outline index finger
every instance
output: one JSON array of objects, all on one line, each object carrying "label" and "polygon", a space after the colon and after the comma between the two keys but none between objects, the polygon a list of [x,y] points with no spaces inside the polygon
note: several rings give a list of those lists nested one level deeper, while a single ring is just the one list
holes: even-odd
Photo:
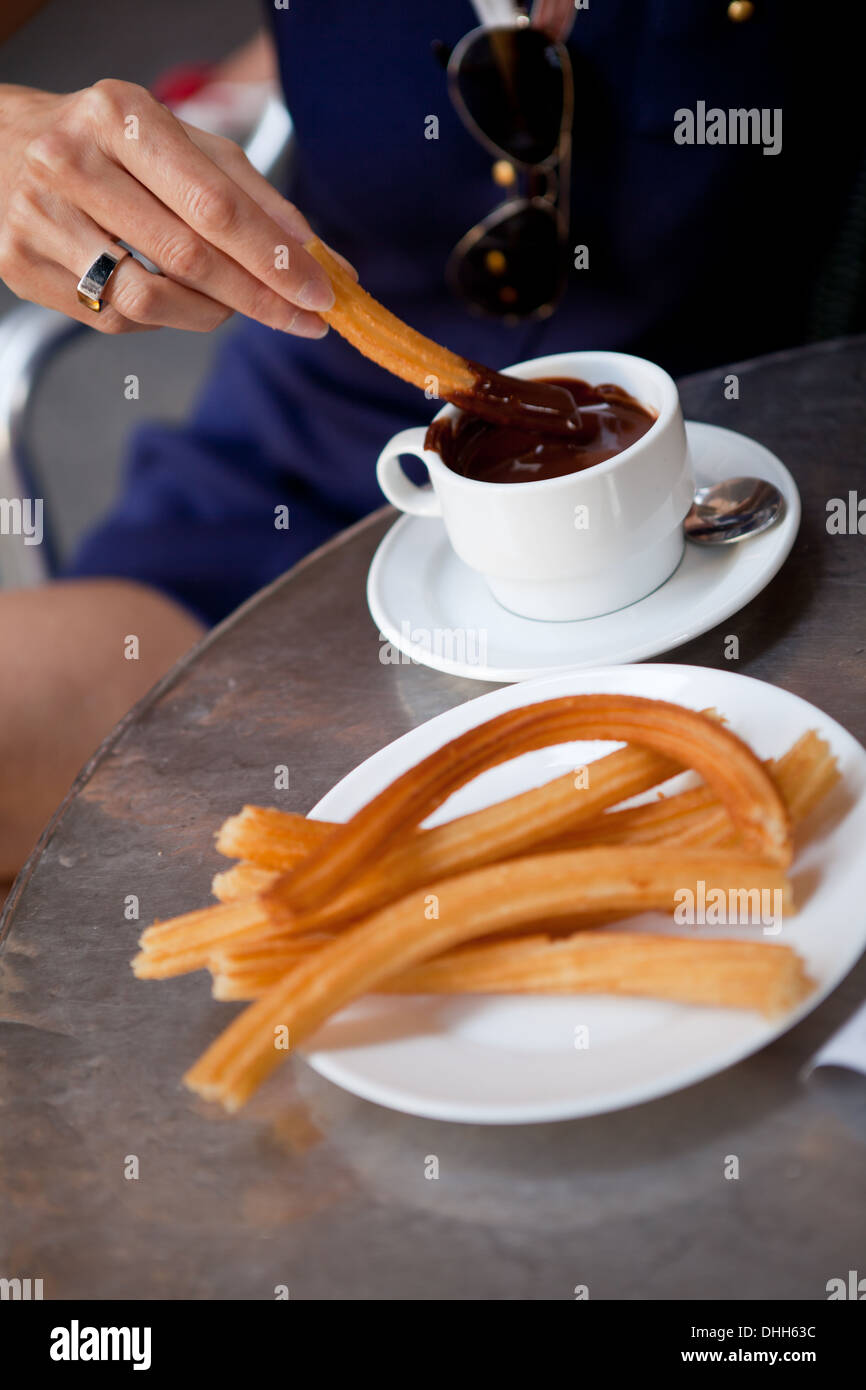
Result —
[{"label": "index finger", "polygon": [[[232,258],[263,283],[297,306],[317,311],[331,308],[335,296],[326,273],[292,236],[255,203],[237,183],[195,145],[176,118],[152,98],[142,92],[136,138],[126,138],[128,112],[99,123],[107,152],[205,240]],[[108,101],[116,104],[109,92]]]},{"label": "index finger", "polygon": [[[194,144],[225,171],[234,182],[245,191],[260,208],[295,239],[305,246],[315,235],[307,220],[296,206],[287,199],[256,169],[240,146],[224,137],[214,136],[185,122],[180,122]],[[357,269],[340,253],[328,244],[328,249],[335,258],[354,279],[358,279]]]}]

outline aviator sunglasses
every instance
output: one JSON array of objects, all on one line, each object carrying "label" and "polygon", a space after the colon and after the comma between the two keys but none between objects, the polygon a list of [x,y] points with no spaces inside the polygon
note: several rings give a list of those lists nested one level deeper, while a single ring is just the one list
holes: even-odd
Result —
[{"label": "aviator sunglasses", "polygon": [[567,48],[521,17],[515,26],[475,28],[457,44],[447,61],[448,90],[456,111],[471,134],[495,156],[493,179],[507,191],[505,201],[467,232],[454,247],[445,270],[449,286],[478,311],[504,319],[544,318],[552,313],[565,287],[567,268],[569,169],[573,100],[572,68]]}]

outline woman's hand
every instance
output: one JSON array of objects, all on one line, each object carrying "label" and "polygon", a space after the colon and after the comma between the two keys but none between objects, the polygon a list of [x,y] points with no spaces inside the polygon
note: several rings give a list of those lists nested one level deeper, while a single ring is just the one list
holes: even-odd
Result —
[{"label": "woman's hand", "polygon": [[[163,326],[210,332],[236,310],[276,329],[307,337],[321,337],[328,328],[313,310],[330,308],[334,298],[327,275],[301,245],[313,234],[303,216],[259,175],[235,143],[183,124],[139,85],[108,79],[76,93],[59,96],[20,87],[0,86],[0,276],[17,296],[48,306],[110,334]],[[161,269],[162,277],[149,272],[126,255],[108,280],[102,311],[97,315],[77,300],[76,283],[113,240],[127,242]]]}]

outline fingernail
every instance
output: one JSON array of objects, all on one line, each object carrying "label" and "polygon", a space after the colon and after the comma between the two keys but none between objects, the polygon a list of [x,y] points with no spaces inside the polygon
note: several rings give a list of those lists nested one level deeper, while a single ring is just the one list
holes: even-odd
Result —
[{"label": "fingernail", "polygon": [[329,282],[317,279],[310,279],[302,287],[297,297],[297,302],[306,308],[316,311],[325,311],[331,308],[335,301],[334,292]]},{"label": "fingernail", "polygon": [[329,332],[329,326],[325,321],[311,316],[299,308],[283,326],[283,331],[287,333],[298,333],[298,325],[303,324],[306,331],[298,335],[317,339],[322,338]]}]

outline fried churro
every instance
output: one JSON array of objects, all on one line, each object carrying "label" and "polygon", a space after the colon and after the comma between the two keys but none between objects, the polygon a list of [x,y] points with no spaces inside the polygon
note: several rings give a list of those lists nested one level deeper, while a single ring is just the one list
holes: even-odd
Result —
[{"label": "fried churro", "polygon": [[[585,844],[658,843],[720,845],[737,842],[728,814],[706,784],[659,798],[639,806],[600,814],[606,807],[630,798],[674,774],[674,765],[642,749],[626,748],[588,764],[590,784],[574,797],[575,778],[569,773],[538,788],[427,831],[385,853],[377,868],[364,876],[325,910],[324,925],[334,925],[357,904],[377,905],[378,890],[366,899],[380,877],[406,892],[414,885],[415,869],[436,876],[525,851],[580,847]],[[838,781],[839,771],[826,742],[811,730],[778,760],[768,760],[766,766],[778,787],[794,825],[798,825]],[[264,890],[276,881],[277,874],[260,869],[253,863],[242,863],[214,878],[213,893],[221,901],[237,901]],[[298,839],[297,827],[303,816],[274,810],[269,827],[267,859],[271,860],[271,844],[283,836],[288,844],[285,859],[297,864],[307,851]],[[246,829],[233,840],[235,852],[253,855],[259,864],[267,857],[259,851],[258,808],[248,807],[231,822]],[[317,822],[313,844],[333,827],[333,822]],[[229,852],[221,830],[217,846]]]},{"label": "fried churro", "polygon": [[300,814],[246,804],[240,812],[224,821],[216,836],[216,850],[227,857],[241,860],[249,859],[262,868],[284,871],[289,870],[325,839],[332,827],[327,823],[308,818]]},{"label": "fried churro", "polygon": [[[416,994],[462,993],[533,994],[598,993],[649,997],[686,1003],[752,1009],[771,1016],[794,1006],[811,986],[799,956],[791,947],[724,939],[691,938],[595,928],[557,940],[542,932],[475,946],[459,946],[383,982],[376,988],[385,993]],[[269,947],[226,948],[214,953],[211,962],[214,998],[239,1001],[256,999],[270,989],[314,947],[305,937],[292,942],[272,942]]]},{"label": "fried churro", "polygon": [[519,858],[425,886],[349,928],[298,965],[234,1021],[186,1075],[186,1084],[203,1096],[221,1101],[229,1109],[237,1109],[286,1054],[273,1045],[276,1034],[287,1036],[293,1049],[336,1011],[389,978],[464,941],[540,919],[571,915],[578,904],[589,911],[670,909],[678,892],[704,882],[707,893],[747,889],[780,893],[784,911],[792,909],[790,887],[781,868],[728,851],[666,852],[659,848],[603,847]]},{"label": "fried churro", "polygon": [[[725,808],[720,805],[711,788],[703,785],[634,807],[610,811],[587,826],[577,826],[538,846],[545,849],[576,847],[582,844],[643,844],[656,843],[723,846],[736,844],[737,837]],[[838,768],[826,742],[813,731],[808,731],[779,760],[768,760],[765,766],[778,787],[793,826],[799,825],[839,779]]]},{"label": "fried churro", "polygon": [[680,770],[678,764],[647,749],[625,747],[590,763],[586,783],[572,771],[538,787],[431,829],[409,833],[384,850],[377,863],[316,910],[287,924],[274,915],[272,920],[293,930],[333,929],[390,902],[432,878],[441,878],[526,852],[566,828],[595,823],[605,809],[663,782]]},{"label": "fried churro", "polygon": [[212,879],[211,890],[215,898],[222,903],[238,902],[255,896],[276,881],[279,871],[263,868],[252,862],[243,861],[217,874]]},{"label": "fried churro", "polygon": [[813,988],[797,952],[788,946],[735,940],[683,937],[605,929],[582,932],[559,941],[541,935],[457,950],[414,967],[380,986],[385,992],[410,994],[471,993],[609,994],[648,997],[706,1006],[754,1009],[772,1017],[793,1008]]},{"label": "fried churro", "polygon": [[323,946],[331,938],[313,935],[289,940],[255,940],[218,946],[211,951],[209,966],[213,979],[212,993],[214,998],[225,1000],[247,1000],[257,997],[295,965]]},{"label": "fried churro", "polygon": [[576,739],[624,740],[646,747],[698,772],[723,803],[749,851],[778,864],[789,864],[792,851],[788,816],[779,791],[766,769],[744,742],[708,716],[669,703],[624,695],[579,695],[542,702],[510,711],[466,732],[399,777],[344,825],[337,827],[307,858],[264,891],[260,898],[273,923],[297,930],[322,923],[316,914],[401,832],[405,836],[457,790],[483,771],[527,751]]},{"label": "fried churro", "polygon": [[[414,832],[385,852],[379,862],[318,914],[316,926],[328,926],[356,917],[402,894],[431,876],[440,877],[522,852],[575,826],[594,822],[604,810],[669,779],[682,769],[679,764],[647,749],[626,747],[596,759],[578,774],[571,771],[545,784],[434,828]],[[221,901],[237,900],[250,887],[259,892],[276,880],[252,874],[253,866],[274,870],[293,868],[340,826],[330,822],[310,821],[296,814],[246,806],[239,815],[228,819],[217,834],[218,851],[252,861],[238,875],[231,871],[214,879],[214,892]]]},{"label": "fried churro", "polygon": [[269,921],[257,899],[253,898],[233,903],[221,904],[194,911],[163,922],[157,921],[145,930],[138,942],[142,949],[132,962],[134,973],[140,978],[164,978],[206,967],[214,946],[219,943],[268,934]]},{"label": "fried churro", "polygon": [[[589,781],[578,799],[571,794],[578,781],[570,773],[537,788],[432,830],[419,830],[417,848],[427,867],[433,862],[437,875],[453,866],[455,873],[477,860],[474,850],[489,847],[491,855],[503,858],[530,848],[547,849],[575,847],[592,843],[652,843],[675,837],[677,843],[721,843],[726,838],[735,839],[727,812],[706,784],[670,795],[660,792],[656,800],[636,807],[599,813],[673,776],[679,769],[672,763],[639,748],[625,748],[591,762],[586,770]],[[248,860],[213,878],[213,894],[221,901],[236,901],[264,889],[276,880],[277,871],[294,867],[337,826],[334,822],[311,820],[297,813],[246,806],[239,815],[229,818],[217,833],[217,849],[229,856]],[[764,763],[779,789],[793,823],[799,824],[837,782],[840,774],[827,744],[814,730],[806,733],[779,759]],[[405,847],[386,853],[380,865],[382,873],[407,860]],[[450,843],[452,836],[473,836],[474,852],[467,856]],[[515,833],[509,811],[524,818],[524,830]]]},{"label": "fried churro", "polygon": [[576,435],[582,428],[580,413],[568,392],[552,384],[508,376],[461,357],[410,328],[365,291],[320,239],[314,237],[304,247],[328,273],[336,298],[331,310],[321,312],[321,317],[362,354],[396,376],[443,400],[496,423],[509,423],[538,432]]}]

